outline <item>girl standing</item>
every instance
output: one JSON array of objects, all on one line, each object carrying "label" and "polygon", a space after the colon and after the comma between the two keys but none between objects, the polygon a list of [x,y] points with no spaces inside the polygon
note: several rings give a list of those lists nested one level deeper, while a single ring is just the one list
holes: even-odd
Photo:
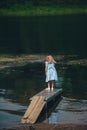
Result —
[{"label": "girl standing", "polygon": [[55,81],[59,80],[58,79],[57,72],[55,66],[56,61],[54,59],[51,55],[47,55],[49,56],[46,56],[45,66],[46,80],[48,86],[48,90],[50,90],[50,88],[53,90],[55,83]]}]

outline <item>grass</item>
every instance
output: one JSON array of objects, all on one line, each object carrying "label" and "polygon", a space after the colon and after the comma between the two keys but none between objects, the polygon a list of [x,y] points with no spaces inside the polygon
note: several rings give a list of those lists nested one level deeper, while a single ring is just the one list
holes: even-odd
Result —
[{"label": "grass", "polygon": [[80,7],[76,6],[70,7],[64,7],[66,6],[62,7],[56,6],[55,7],[49,6],[43,6],[33,7],[35,6],[29,7],[17,7],[19,6],[15,7],[15,6],[9,9],[4,9],[0,8],[0,16],[42,16],[53,15],[57,15],[72,14],[77,14],[86,13],[87,15],[87,7],[86,6]]}]

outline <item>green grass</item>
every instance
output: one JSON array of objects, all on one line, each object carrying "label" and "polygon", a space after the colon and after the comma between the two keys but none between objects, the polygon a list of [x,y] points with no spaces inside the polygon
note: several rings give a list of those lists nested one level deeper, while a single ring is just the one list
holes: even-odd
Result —
[{"label": "green grass", "polygon": [[35,6],[29,7],[19,7],[19,8],[14,6],[13,8],[7,9],[0,9],[0,16],[42,16],[53,15],[57,15],[72,14],[77,14],[86,13],[87,15],[87,7],[61,7],[57,6],[53,7],[50,6],[46,7],[48,6],[43,6],[33,7]]}]

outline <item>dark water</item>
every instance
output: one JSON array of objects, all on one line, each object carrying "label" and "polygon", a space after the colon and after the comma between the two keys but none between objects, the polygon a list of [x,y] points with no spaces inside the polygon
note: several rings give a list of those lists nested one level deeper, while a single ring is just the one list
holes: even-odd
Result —
[{"label": "dark water", "polygon": [[12,54],[31,53],[44,53],[63,54],[76,54],[87,57],[86,45],[87,43],[87,15],[85,14],[75,14],[73,15],[62,15],[56,16],[30,17],[16,17],[12,16],[6,17],[1,17],[0,15],[0,53],[3,54]]},{"label": "dark water", "polygon": [[[20,126],[20,121],[23,115],[26,110],[29,103],[29,98],[31,97],[38,92],[47,87],[46,82],[45,84],[44,65],[43,63],[32,63],[22,67],[11,67],[6,69],[0,70],[0,128],[4,128],[16,126]],[[45,122],[52,123],[87,123],[87,97],[87,71],[87,67],[75,66],[68,66],[56,65],[57,70],[59,78],[59,81],[56,87],[64,88],[63,89],[63,98],[62,100],[57,107],[53,112],[49,118],[43,121],[45,124]],[[67,120],[66,118],[67,116]]]},{"label": "dark water", "polygon": [[[15,17],[11,16],[7,17],[0,17],[0,54],[8,54],[12,55],[25,54],[45,54],[50,53],[54,55],[66,54],[71,55],[71,54],[78,55],[82,58],[87,56],[86,46],[87,42],[87,14],[82,14],[76,15],[68,15],[36,17]],[[40,63],[34,63],[21,67],[11,68],[11,67],[6,69],[0,70],[0,128],[4,128],[9,127],[16,125],[20,126],[20,121],[23,115],[26,110],[29,103],[29,98],[38,92],[47,87],[45,83],[44,64]],[[70,66],[56,65],[59,77],[58,87],[63,87],[63,99],[61,102],[49,118],[43,122],[54,123],[87,123],[87,86],[87,66]]]}]

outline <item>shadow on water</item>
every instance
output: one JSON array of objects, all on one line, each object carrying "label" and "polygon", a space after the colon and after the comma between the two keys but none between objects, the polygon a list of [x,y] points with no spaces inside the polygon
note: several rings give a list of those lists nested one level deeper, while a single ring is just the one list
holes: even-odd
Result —
[{"label": "shadow on water", "polygon": [[[43,63],[32,63],[30,64],[25,65],[27,66],[19,67],[12,67],[1,70],[0,71],[0,123],[2,128],[5,127],[9,126],[9,122],[10,124],[10,126],[17,125],[19,125],[20,119],[21,121],[22,116],[26,110],[28,105],[29,105],[29,98],[31,97],[43,89],[46,88],[45,80],[44,67]],[[59,81],[56,87],[62,87],[63,89],[63,99],[56,108],[52,114],[47,121],[50,123],[63,123],[64,120],[65,122],[66,116],[69,116],[71,123],[74,122],[74,117],[76,120],[76,122],[87,122],[87,121],[84,115],[87,114],[87,107],[85,102],[87,102],[87,79],[86,81],[87,73],[87,67],[81,66],[69,66],[57,65],[56,67],[58,72],[59,80]],[[51,118],[53,114],[53,118],[57,115],[55,120]],[[66,123],[67,122],[69,121],[67,117]],[[73,120],[71,120],[71,114]],[[74,112],[74,116],[73,114]],[[8,117],[8,121],[7,119]]]}]

